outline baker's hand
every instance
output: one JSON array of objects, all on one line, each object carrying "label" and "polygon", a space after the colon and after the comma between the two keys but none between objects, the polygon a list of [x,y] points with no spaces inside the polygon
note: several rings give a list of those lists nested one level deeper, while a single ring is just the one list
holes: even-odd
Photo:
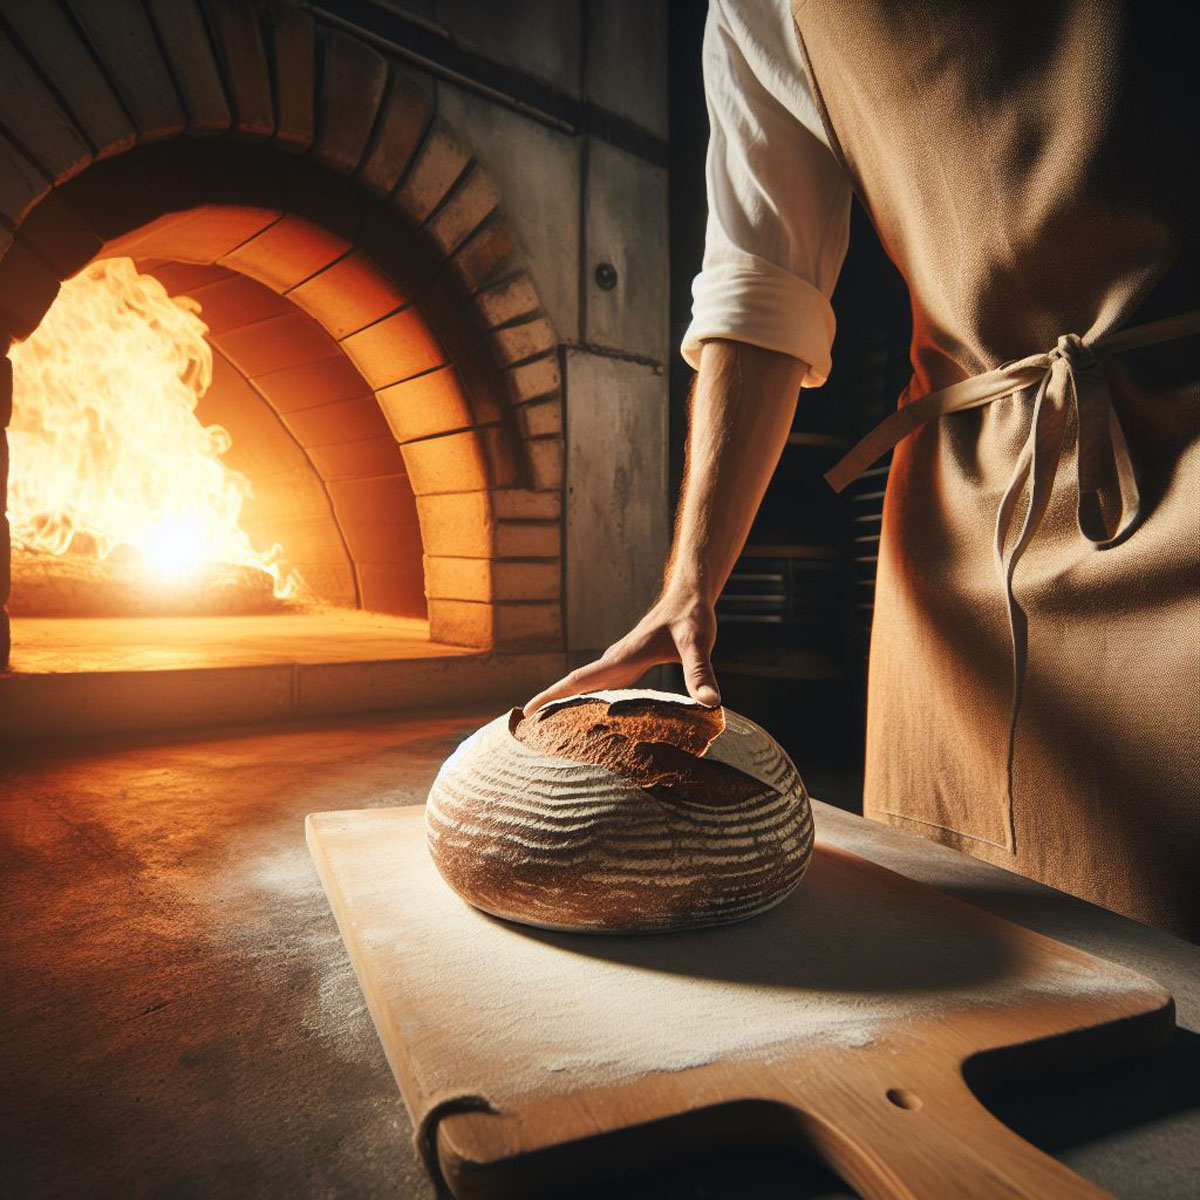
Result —
[{"label": "baker's hand", "polygon": [[714,707],[721,702],[710,658],[717,631],[715,612],[711,602],[701,596],[664,593],[649,611],[631,631],[608,648],[600,658],[571,672],[528,702],[522,711],[528,716],[549,701],[591,691],[631,686],[649,667],[668,662],[681,662],[688,693],[699,703]]}]

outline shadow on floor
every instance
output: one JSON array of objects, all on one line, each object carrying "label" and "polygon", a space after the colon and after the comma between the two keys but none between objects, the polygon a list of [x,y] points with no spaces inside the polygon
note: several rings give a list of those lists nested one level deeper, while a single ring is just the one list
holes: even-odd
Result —
[{"label": "shadow on floor", "polygon": [[[784,1147],[730,1150],[695,1156],[681,1163],[665,1164],[633,1174],[622,1174],[619,1185],[620,1200],[776,1200],[855,1200],[857,1194],[828,1169]],[[553,1200],[612,1200],[619,1187],[612,1178],[553,1198]]]},{"label": "shadow on floor", "polygon": [[[1059,1080],[1009,1087],[994,1095],[982,1094],[981,1100],[996,1117],[1037,1147],[1052,1155],[1117,1135],[1134,1128],[1162,1123],[1187,1113],[1200,1112],[1200,1035],[1178,1028],[1170,1045],[1121,1062]],[[1192,1178],[1200,1183],[1200,1173]]]}]

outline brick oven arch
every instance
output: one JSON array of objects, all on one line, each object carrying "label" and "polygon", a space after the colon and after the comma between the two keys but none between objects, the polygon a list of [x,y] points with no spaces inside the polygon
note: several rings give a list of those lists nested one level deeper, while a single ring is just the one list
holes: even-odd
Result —
[{"label": "brick oven arch", "polygon": [[[146,6],[78,3],[11,6],[0,26],[0,288],[0,348],[33,332],[64,281],[98,256],[124,254],[148,264],[189,263],[237,273],[269,287],[322,327],[367,383],[395,440],[417,503],[431,638],[477,647],[558,646],[561,642],[562,410],[556,336],[524,269],[494,181],[441,118],[431,113],[427,94],[376,49],[285,2],[263,10],[237,0],[151,0]],[[7,527],[0,555],[0,604],[9,594]],[[8,423],[11,370],[0,378],[0,428]],[[273,369],[305,368],[283,356]]]}]

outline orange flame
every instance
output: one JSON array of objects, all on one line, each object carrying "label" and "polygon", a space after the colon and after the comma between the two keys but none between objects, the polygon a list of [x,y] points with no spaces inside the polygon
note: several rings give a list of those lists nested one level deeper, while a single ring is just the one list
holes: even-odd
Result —
[{"label": "orange flame", "polygon": [[253,495],[249,480],[220,461],[232,442],[224,427],[202,425],[194,410],[212,381],[212,353],[195,299],[171,298],[156,278],[139,274],[130,258],[97,261],[65,284],[34,334],[10,351],[14,374],[14,415],[10,431],[12,471],[7,502],[15,545],[54,554],[90,548],[102,559],[121,546],[132,547],[158,579],[182,581],[214,562],[255,567],[272,575],[276,596],[289,596],[298,586],[278,544],[265,551],[256,550],[240,524],[243,505]]}]

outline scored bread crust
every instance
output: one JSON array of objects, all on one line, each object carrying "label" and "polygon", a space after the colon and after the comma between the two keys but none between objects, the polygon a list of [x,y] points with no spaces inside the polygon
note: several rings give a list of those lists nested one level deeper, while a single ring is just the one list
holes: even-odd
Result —
[{"label": "scored bread crust", "polygon": [[799,882],[811,857],[813,834],[810,803],[797,770],[777,743],[756,724],[726,709],[709,709],[678,695],[633,689],[594,693],[549,705],[527,719],[517,709],[489,723],[466,740],[443,765],[431,789],[426,810],[427,843],[442,877],[469,903],[496,916],[546,928],[610,933],[663,931],[738,921],[778,904]]}]

